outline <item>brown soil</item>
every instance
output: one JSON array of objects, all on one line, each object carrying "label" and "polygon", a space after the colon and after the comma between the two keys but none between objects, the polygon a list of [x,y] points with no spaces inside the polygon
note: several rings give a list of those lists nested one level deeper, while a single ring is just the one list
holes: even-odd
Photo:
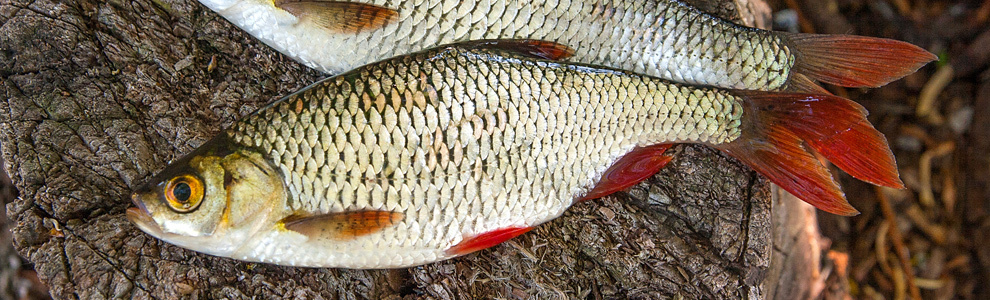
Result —
[{"label": "brown soil", "polygon": [[870,119],[887,137],[896,156],[901,176],[907,186],[906,190],[878,189],[843,175],[841,180],[849,200],[864,213],[848,218],[819,213],[821,230],[832,242],[830,256],[848,261],[836,264],[825,298],[845,298],[846,293],[854,298],[873,299],[923,298],[928,299],[990,299],[990,288],[984,283],[990,280],[990,249],[984,245],[990,228],[990,187],[990,90],[990,75],[987,65],[990,60],[990,1],[848,0],[771,0],[778,22],[785,18],[778,12],[787,9],[798,14],[800,30],[822,33],[847,33],[891,38],[911,42],[939,55],[940,60],[925,67],[915,74],[878,89],[845,89],[829,87],[834,93],[846,96],[864,105],[871,112]]}]

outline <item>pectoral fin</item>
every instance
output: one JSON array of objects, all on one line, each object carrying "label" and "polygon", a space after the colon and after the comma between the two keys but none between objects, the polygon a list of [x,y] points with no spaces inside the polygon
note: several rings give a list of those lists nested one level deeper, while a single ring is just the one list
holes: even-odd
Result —
[{"label": "pectoral fin", "polygon": [[311,22],[338,33],[356,33],[364,30],[377,29],[383,27],[392,21],[398,16],[398,12],[392,9],[369,4],[349,2],[331,1],[285,1],[281,3],[276,2],[276,6],[292,14],[301,20]]},{"label": "pectoral fin", "polygon": [[346,212],[332,213],[308,216],[291,216],[281,221],[285,229],[297,232],[313,239],[346,240],[377,232],[394,225],[405,216],[401,213],[386,211],[355,211],[353,212]]}]

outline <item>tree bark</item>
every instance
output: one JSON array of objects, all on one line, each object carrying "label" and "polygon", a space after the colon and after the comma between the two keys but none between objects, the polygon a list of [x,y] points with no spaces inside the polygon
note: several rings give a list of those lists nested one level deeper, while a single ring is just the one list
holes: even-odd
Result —
[{"label": "tree bark", "polygon": [[[198,253],[167,244],[142,233],[124,218],[131,189],[171,161],[192,150],[237,118],[324,77],[269,49],[197,2],[189,0],[145,0],[97,2],[90,0],[0,0],[0,90],[7,101],[0,103],[0,138],[7,169],[21,196],[6,209],[16,226],[13,230],[15,248],[32,262],[57,299],[137,298],[142,299],[204,298],[269,299],[279,298],[388,299],[576,298],[589,299],[642,298],[763,298],[778,288],[779,271],[769,275],[773,235],[769,183],[745,166],[715,150],[701,146],[677,146],[675,160],[656,176],[625,193],[573,206],[565,215],[507,243],[461,258],[406,269],[368,270],[295,268],[242,262]],[[689,2],[733,20],[766,25],[769,12],[762,0],[696,0]]]}]

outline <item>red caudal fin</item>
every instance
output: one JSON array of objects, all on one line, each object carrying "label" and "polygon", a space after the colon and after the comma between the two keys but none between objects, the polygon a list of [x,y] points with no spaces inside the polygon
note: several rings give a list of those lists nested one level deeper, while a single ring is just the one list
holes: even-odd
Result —
[{"label": "red caudal fin", "polygon": [[840,168],[856,178],[879,185],[902,188],[892,153],[884,137],[867,121],[865,109],[850,100],[835,96],[823,95],[753,92],[738,92],[744,99],[745,104],[742,136],[733,142],[718,147],[756,170],[784,189],[821,210],[841,215],[854,215],[858,213],[848,202],[826,168],[803,147],[802,143],[806,143]]},{"label": "red caudal fin", "polygon": [[806,93],[815,94],[829,95],[833,94],[806,76],[802,74],[791,74],[791,76],[787,86],[784,91],[788,92],[799,93]]},{"label": "red caudal fin", "polygon": [[935,55],[919,47],[902,41],[880,38],[850,35],[834,35],[791,33],[781,33],[782,37],[790,42],[794,48],[796,57],[794,72],[822,82],[848,87],[879,87],[913,73],[926,64],[937,59]]},{"label": "red caudal fin", "polygon": [[628,153],[618,160],[604,173],[595,187],[584,196],[579,199],[581,201],[600,198],[619,191],[626,189],[655,174],[668,163],[671,161],[672,157],[663,154],[673,144],[659,144],[645,147],[639,147]]},{"label": "red caudal fin", "polygon": [[480,234],[476,236],[466,238],[456,245],[446,250],[447,254],[458,255],[463,255],[489,248],[527,232],[533,229],[533,227],[507,227]]}]

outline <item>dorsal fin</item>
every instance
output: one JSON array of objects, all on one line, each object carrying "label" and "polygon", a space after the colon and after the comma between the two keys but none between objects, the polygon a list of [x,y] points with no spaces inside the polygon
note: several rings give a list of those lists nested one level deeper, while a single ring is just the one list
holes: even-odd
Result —
[{"label": "dorsal fin", "polygon": [[341,212],[307,216],[301,216],[295,215],[285,218],[281,222],[287,230],[295,231],[312,239],[346,240],[376,232],[394,225],[403,218],[405,214],[388,211],[379,211],[369,210],[365,211]]},{"label": "dorsal fin", "polygon": [[484,49],[501,50],[510,52],[533,58],[552,60],[561,60],[569,58],[575,54],[574,49],[562,44],[555,42],[531,39],[506,39],[502,40],[475,40],[457,43],[450,45],[472,49]]},{"label": "dorsal fin", "polygon": [[398,12],[392,9],[369,4],[351,2],[331,1],[276,1],[276,6],[294,15],[302,21],[309,21],[335,32],[342,33],[355,33],[366,30],[382,28],[397,18]]}]

